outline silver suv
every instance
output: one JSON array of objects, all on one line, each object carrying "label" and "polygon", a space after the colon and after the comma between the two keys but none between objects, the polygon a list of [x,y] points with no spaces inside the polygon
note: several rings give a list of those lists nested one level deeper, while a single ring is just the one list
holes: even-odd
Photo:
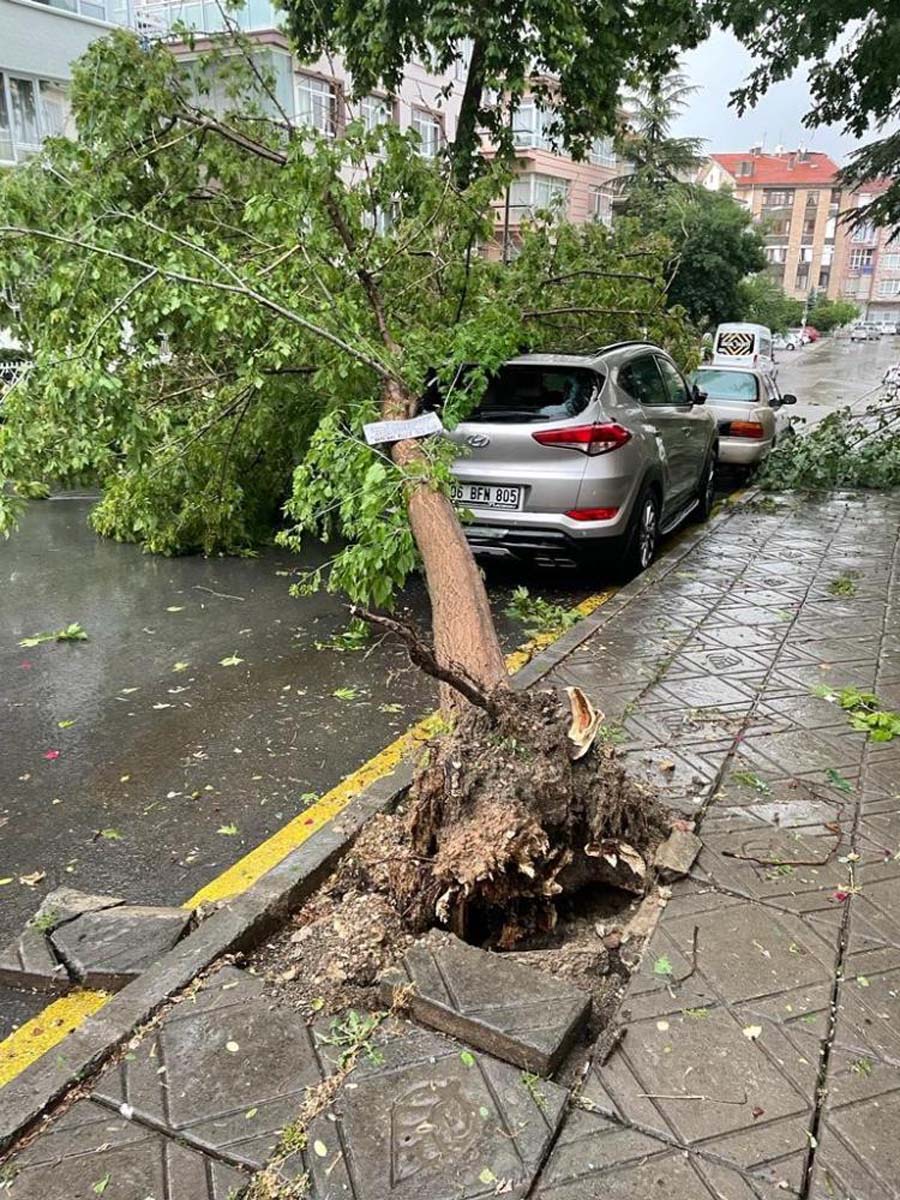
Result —
[{"label": "silver suv", "polygon": [[606,563],[617,557],[631,574],[645,569],[653,559],[659,538],[690,514],[705,520],[714,501],[717,445],[717,422],[702,406],[706,396],[690,386],[666,351],[648,343],[626,342],[606,346],[591,355],[527,354],[506,362],[489,384],[480,406],[449,436],[462,450],[454,465],[453,500],[472,515],[465,532],[475,552]]}]

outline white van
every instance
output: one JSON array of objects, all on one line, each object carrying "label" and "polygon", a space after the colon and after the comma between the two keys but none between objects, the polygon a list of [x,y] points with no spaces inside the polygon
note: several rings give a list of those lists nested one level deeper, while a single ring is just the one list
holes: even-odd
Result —
[{"label": "white van", "polygon": [[767,327],[753,323],[724,323],[717,327],[713,349],[713,364],[721,366],[741,366],[776,373],[777,369],[773,357],[773,342],[771,330]]}]

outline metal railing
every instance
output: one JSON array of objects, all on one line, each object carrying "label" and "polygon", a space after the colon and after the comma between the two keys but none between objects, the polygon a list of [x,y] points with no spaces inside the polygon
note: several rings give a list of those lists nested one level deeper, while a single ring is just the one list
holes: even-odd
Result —
[{"label": "metal railing", "polygon": [[224,31],[230,23],[247,32],[279,28],[284,15],[276,12],[272,0],[249,0],[239,9],[230,8],[216,0],[132,0],[135,6],[135,17],[138,28],[149,35],[164,36],[171,34],[178,25],[199,33],[214,33]]}]

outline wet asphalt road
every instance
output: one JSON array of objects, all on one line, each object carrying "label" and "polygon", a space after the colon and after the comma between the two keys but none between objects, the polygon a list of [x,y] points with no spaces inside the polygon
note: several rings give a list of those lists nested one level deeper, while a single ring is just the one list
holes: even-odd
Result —
[{"label": "wet asphalt road", "polygon": [[[386,745],[432,705],[433,693],[399,647],[382,642],[361,653],[316,649],[345,624],[346,615],[337,598],[322,594],[297,600],[287,593],[300,561],[286,552],[268,551],[256,559],[157,558],[95,536],[85,523],[91,501],[69,497],[32,504],[18,533],[0,549],[0,880],[0,946],[14,936],[47,891],[63,883],[147,903],[180,903]],[[805,401],[794,411],[812,421],[877,385],[887,363],[900,357],[900,338],[869,344],[830,343],[781,356],[780,383]],[[525,639],[523,631],[502,614],[513,585],[524,582],[536,593],[570,606],[603,584],[602,575],[590,581],[566,569],[538,572],[515,568],[490,574],[492,601],[508,648]],[[44,1006],[44,999],[0,990],[0,1037]],[[89,634],[88,642],[19,648],[19,639],[78,621]],[[406,596],[409,611],[425,620],[428,604],[421,585],[413,585]],[[19,879],[41,874],[33,887]],[[244,661],[222,667],[232,655]]]}]

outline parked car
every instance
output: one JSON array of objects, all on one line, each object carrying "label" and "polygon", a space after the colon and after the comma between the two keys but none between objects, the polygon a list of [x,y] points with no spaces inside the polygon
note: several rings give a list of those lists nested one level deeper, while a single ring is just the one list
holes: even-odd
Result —
[{"label": "parked car", "polygon": [[868,328],[862,322],[851,326],[849,333],[849,337],[851,341],[866,341],[870,339],[870,334]]},{"label": "parked car", "polygon": [[751,368],[714,364],[698,367],[691,382],[706,396],[706,408],[716,419],[718,427],[718,452],[720,462],[744,467],[756,465],[767,455],[780,439],[792,433],[789,416],[783,409],[798,402],[795,395],[781,393],[775,376],[769,372]]},{"label": "parked car", "polygon": [[453,501],[473,515],[464,529],[475,552],[601,564],[618,558],[629,572],[638,573],[652,562],[659,538],[689,516],[706,519],[714,501],[717,441],[716,422],[668,354],[657,346],[639,341],[611,344],[591,354],[525,354],[506,363],[490,381],[479,407],[449,435],[462,451],[454,464]]},{"label": "parked car", "polygon": [[803,328],[803,333],[806,335],[810,342],[814,343],[821,339],[821,334],[815,327],[808,325]]},{"label": "parked car", "polygon": [[788,331],[789,335],[793,336],[801,346],[808,344],[811,340],[808,334],[801,328],[795,328]]},{"label": "parked car", "polygon": [[799,336],[791,333],[786,333],[782,334],[773,334],[772,346],[774,350],[780,350],[793,351],[798,348],[803,344]]}]

